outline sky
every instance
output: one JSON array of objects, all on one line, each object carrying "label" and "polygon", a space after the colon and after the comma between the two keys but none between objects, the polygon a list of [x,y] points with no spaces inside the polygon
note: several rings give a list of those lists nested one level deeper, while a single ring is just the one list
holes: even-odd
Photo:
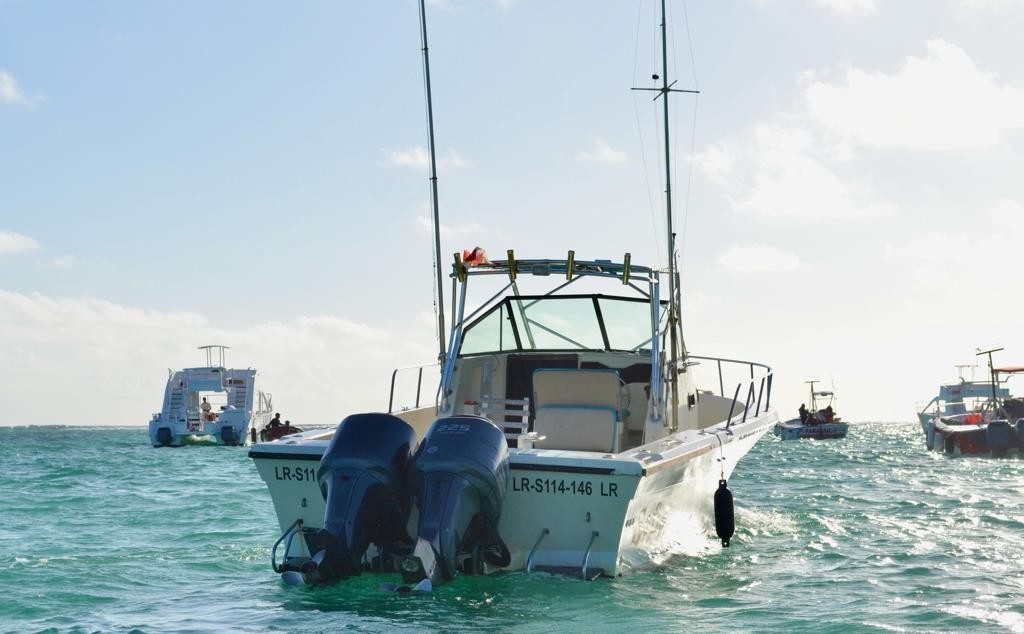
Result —
[{"label": "sky", "polygon": [[[202,365],[201,344],[229,344],[229,366],[257,367],[278,408],[295,423],[334,423],[352,411],[385,410],[392,368],[430,362],[436,354],[425,114],[416,2],[175,2],[0,0],[0,399],[3,424],[143,424],[160,408],[167,369]],[[1003,344],[996,362],[1024,363],[1024,296],[1019,255],[1024,239],[1024,39],[1023,0],[669,0],[669,77],[700,95],[672,98],[671,141],[686,343],[694,354],[757,360],[776,373],[773,403],[788,418],[806,398],[804,379],[814,375],[837,389],[837,409],[848,421],[907,421],[982,345]],[[628,251],[636,264],[666,265],[659,103],[630,87],[651,87],[659,65],[655,1],[434,0],[427,5],[444,255],[479,245],[496,258],[512,247],[520,258],[562,257],[572,248],[580,259],[619,259]]]}]

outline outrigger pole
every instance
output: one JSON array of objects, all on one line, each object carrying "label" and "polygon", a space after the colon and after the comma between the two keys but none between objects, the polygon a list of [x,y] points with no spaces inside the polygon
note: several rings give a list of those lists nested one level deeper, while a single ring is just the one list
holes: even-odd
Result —
[{"label": "outrigger pole", "polygon": [[437,186],[437,171],[435,149],[428,47],[427,40],[425,0],[419,0],[419,12],[425,89],[428,131],[428,145],[430,166],[431,199],[433,219],[434,241],[434,266],[436,277],[436,294],[438,325],[439,362],[443,361],[446,355],[445,344],[444,291],[441,260],[440,231]]},{"label": "outrigger pole", "polygon": [[997,395],[997,378],[996,373],[993,368],[992,353],[1004,350],[1001,346],[988,346],[990,347],[976,349],[976,356],[987,355],[990,374],[991,390],[993,406],[993,410],[999,405]]},{"label": "outrigger pole", "polygon": [[[674,89],[675,81],[668,83],[666,15],[666,1],[661,0],[661,28],[662,59],[661,88],[633,88],[633,90],[654,91],[658,93],[654,98],[663,97],[663,114],[667,233],[668,250],[669,302],[670,366],[669,379],[671,387],[671,405],[669,417],[670,427],[674,430],[678,425],[679,396],[677,392],[680,351],[680,337],[678,332],[680,307],[679,302],[677,273],[671,190],[671,166],[668,95],[673,92],[699,94],[697,90]],[[659,79],[658,75],[653,75],[653,79]]]}]

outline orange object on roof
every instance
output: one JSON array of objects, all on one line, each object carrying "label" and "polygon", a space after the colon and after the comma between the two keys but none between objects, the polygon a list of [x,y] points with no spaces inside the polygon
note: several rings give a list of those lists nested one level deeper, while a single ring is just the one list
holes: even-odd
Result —
[{"label": "orange object on roof", "polygon": [[471,251],[469,250],[463,250],[463,263],[468,267],[473,267],[489,263],[485,250],[478,246]]}]

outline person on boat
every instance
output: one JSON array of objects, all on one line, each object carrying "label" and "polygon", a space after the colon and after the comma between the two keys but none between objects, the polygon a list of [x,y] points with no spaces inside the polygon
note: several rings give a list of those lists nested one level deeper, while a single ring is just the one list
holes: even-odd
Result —
[{"label": "person on boat", "polygon": [[289,430],[291,426],[290,420],[286,420],[284,423],[284,428],[287,430]]},{"label": "person on boat", "polygon": [[829,405],[823,410],[824,414],[824,418],[825,422],[832,423],[834,419],[834,411],[831,405]]},{"label": "person on boat", "polygon": [[203,396],[200,408],[203,414],[203,418],[206,420],[213,420],[211,413],[212,407],[205,396],[204,398]]},{"label": "person on boat", "polygon": [[280,413],[275,413],[274,417],[268,424],[268,428],[275,428],[281,426]]},{"label": "person on boat", "polygon": [[807,419],[809,415],[808,409],[807,411],[805,404],[802,403],[800,406],[798,411],[800,420],[802,424],[807,422]]}]

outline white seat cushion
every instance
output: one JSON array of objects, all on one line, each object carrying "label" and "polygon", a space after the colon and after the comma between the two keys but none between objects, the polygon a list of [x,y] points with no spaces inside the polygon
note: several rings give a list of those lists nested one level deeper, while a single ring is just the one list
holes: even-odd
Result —
[{"label": "white seat cushion", "polygon": [[536,447],[540,448],[617,453],[619,429],[618,411],[613,407],[588,406],[550,405],[545,407],[538,407],[534,424],[534,430],[545,439],[535,442]]},{"label": "white seat cushion", "polygon": [[537,369],[533,374],[534,406],[540,408],[555,405],[584,406],[596,406],[612,408],[616,411],[620,411],[621,389],[621,382],[618,371],[610,369]]}]

